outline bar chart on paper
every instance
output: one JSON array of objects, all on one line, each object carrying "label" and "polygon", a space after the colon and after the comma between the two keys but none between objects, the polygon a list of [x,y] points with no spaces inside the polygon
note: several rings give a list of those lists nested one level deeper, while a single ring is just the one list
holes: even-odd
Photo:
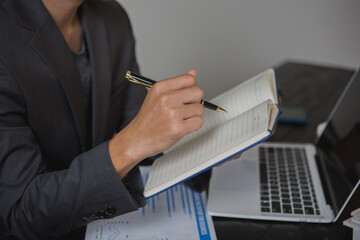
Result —
[{"label": "bar chart on paper", "polygon": [[[207,213],[205,207],[205,194],[194,192],[183,184],[178,184],[164,192],[147,199],[147,203],[145,207],[133,212],[110,219],[100,220],[90,223],[87,227],[86,236],[86,240],[104,240],[139,239],[169,240],[178,239],[191,239],[208,240],[216,239],[215,231],[211,217]],[[149,174],[150,167],[141,167],[141,170],[144,182],[146,181]]]}]

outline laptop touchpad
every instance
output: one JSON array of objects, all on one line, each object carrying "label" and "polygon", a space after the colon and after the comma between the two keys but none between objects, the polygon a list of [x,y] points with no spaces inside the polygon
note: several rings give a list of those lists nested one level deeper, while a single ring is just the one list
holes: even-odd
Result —
[{"label": "laptop touchpad", "polygon": [[259,190],[258,167],[258,161],[255,159],[243,158],[243,156],[239,159],[230,161],[219,167],[213,168],[212,179],[210,186],[211,201],[209,203],[214,212],[219,212],[228,213],[228,216],[237,215],[244,215],[252,213],[260,214],[259,204],[260,198]]},{"label": "laptop touchpad", "polygon": [[211,187],[227,190],[234,190],[239,191],[237,190],[252,191],[259,191],[258,168],[257,160],[246,159],[240,158],[226,163],[219,167],[214,168],[212,178],[214,178],[214,185]]}]

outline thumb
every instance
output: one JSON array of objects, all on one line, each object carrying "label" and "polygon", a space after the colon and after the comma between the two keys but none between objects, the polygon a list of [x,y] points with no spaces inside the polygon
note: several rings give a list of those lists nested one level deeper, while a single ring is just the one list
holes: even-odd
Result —
[{"label": "thumb", "polygon": [[195,79],[197,75],[197,73],[195,69],[194,69],[190,70],[187,74],[191,74]]}]

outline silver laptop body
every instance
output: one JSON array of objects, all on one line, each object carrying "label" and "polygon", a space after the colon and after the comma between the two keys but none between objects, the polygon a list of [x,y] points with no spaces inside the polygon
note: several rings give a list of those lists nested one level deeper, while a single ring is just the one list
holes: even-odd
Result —
[{"label": "silver laptop body", "polygon": [[217,216],[253,219],[288,221],[315,222],[332,222],[336,221],[351,198],[356,194],[360,194],[359,184],[360,168],[360,127],[360,71],[358,70],[348,84],[330,115],[325,129],[315,144],[269,143],[263,143],[243,153],[240,159],[230,161],[218,167],[213,168],[210,184],[207,208],[210,215]]}]

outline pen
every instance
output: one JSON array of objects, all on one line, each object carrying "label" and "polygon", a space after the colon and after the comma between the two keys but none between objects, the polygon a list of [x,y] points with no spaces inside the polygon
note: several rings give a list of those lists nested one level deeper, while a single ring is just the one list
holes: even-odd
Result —
[{"label": "pen", "polygon": [[[127,71],[125,77],[125,78],[131,82],[143,85],[150,88],[157,82],[153,80],[140,75],[136,73],[130,72],[132,71]],[[226,110],[216,105],[206,101],[202,99],[202,100],[199,102],[205,106],[203,107],[219,112],[227,112]]]}]

